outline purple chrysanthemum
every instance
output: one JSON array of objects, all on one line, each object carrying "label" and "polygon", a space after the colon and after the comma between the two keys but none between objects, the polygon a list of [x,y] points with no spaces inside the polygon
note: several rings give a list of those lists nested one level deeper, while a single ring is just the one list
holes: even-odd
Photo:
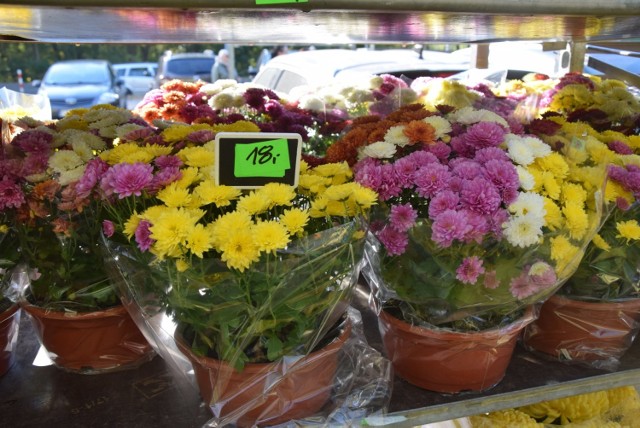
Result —
[{"label": "purple chrysanthemum", "polygon": [[76,184],[75,189],[79,197],[83,198],[87,198],[90,194],[92,190],[98,183],[109,168],[109,166],[106,162],[99,158],[94,158],[87,163],[83,174]]},{"label": "purple chrysanthemum", "polygon": [[39,174],[44,172],[48,169],[49,153],[44,153],[37,152],[29,155],[23,160],[22,167],[21,176],[27,176],[35,174]]},{"label": "purple chrysanthemum", "polygon": [[450,190],[445,190],[436,194],[430,201],[428,210],[429,218],[434,219],[447,210],[457,210],[459,202],[459,198],[458,194]]},{"label": "purple chrysanthemum", "polygon": [[154,241],[151,237],[151,233],[150,228],[151,224],[146,220],[141,220],[138,225],[135,232],[135,239],[139,249],[142,251],[146,251],[150,249],[154,242]]},{"label": "purple chrysanthemum", "polygon": [[405,232],[414,226],[416,220],[418,215],[417,211],[412,207],[412,206],[408,203],[403,205],[395,205],[391,207],[390,214],[390,226],[400,232]]},{"label": "purple chrysanthemum", "polygon": [[145,189],[152,183],[153,177],[153,167],[149,164],[139,162],[132,164],[116,164],[106,173],[101,181],[101,186],[107,195],[117,194],[120,199],[133,195],[140,196]]},{"label": "purple chrysanthemum", "polygon": [[408,237],[406,233],[400,232],[391,227],[385,227],[377,236],[384,246],[388,254],[392,256],[396,255],[400,255],[404,253],[408,244]]},{"label": "purple chrysanthemum", "polygon": [[462,137],[466,143],[476,149],[499,146],[504,141],[505,130],[502,126],[494,122],[480,122],[471,126]]},{"label": "purple chrysanthemum", "polygon": [[471,180],[481,175],[483,171],[483,168],[481,164],[470,159],[461,158],[457,158],[452,160],[449,164],[449,166],[453,175],[462,178],[466,180]]},{"label": "purple chrysanthemum", "polygon": [[616,140],[608,143],[608,148],[616,153],[624,155],[630,155],[634,154],[633,149],[623,142],[618,140]]},{"label": "purple chrysanthemum", "polygon": [[415,172],[417,168],[415,163],[408,157],[404,157],[396,161],[393,165],[394,170],[397,180],[398,184],[403,188],[409,188],[413,186],[413,177]]},{"label": "purple chrysanthemum", "polygon": [[517,171],[513,164],[507,161],[489,160],[484,165],[483,176],[496,186],[504,203],[508,205],[513,202],[514,202],[517,197],[520,183]]},{"label": "purple chrysanthemum", "polygon": [[377,192],[382,183],[382,173],[380,164],[378,160],[373,158],[366,158],[354,165],[354,180],[360,184]]},{"label": "purple chrysanthemum", "polygon": [[510,159],[507,154],[504,150],[497,147],[490,147],[477,150],[473,159],[481,164],[483,164],[491,160],[495,160],[507,162],[510,162]]},{"label": "purple chrysanthemum", "polygon": [[472,228],[468,223],[468,219],[465,213],[461,211],[447,210],[434,219],[432,227],[432,240],[437,243],[440,247],[445,248],[450,247],[454,240],[463,240]]},{"label": "purple chrysanthemum", "polygon": [[443,161],[449,158],[451,151],[451,147],[447,144],[441,141],[439,141],[434,144],[427,146],[428,151],[436,156],[439,160]]},{"label": "purple chrysanthemum", "polygon": [[489,181],[482,177],[477,177],[472,180],[467,180],[463,182],[462,189],[460,193],[461,199],[460,201],[462,206],[470,210],[481,214],[490,215],[499,208],[502,201],[498,189]]},{"label": "purple chrysanthemum", "polygon": [[432,163],[418,169],[414,175],[414,181],[416,185],[416,192],[422,197],[430,198],[441,191],[447,189],[451,174],[447,166],[442,165],[440,164]]},{"label": "purple chrysanthemum", "polygon": [[22,132],[15,136],[11,143],[12,145],[17,147],[25,153],[40,154],[48,154],[51,150],[51,144],[53,140],[53,135],[45,131],[33,130],[32,130]]},{"label": "purple chrysanthemum", "polygon": [[378,192],[380,200],[385,201],[392,197],[400,195],[402,189],[397,181],[397,178],[394,172],[392,164],[383,164],[380,168],[380,172],[381,180],[380,185],[378,188]]},{"label": "purple chrysanthemum", "polygon": [[3,210],[7,208],[16,208],[25,203],[25,199],[24,194],[21,189],[19,185],[12,181],[5,179],[0,180],[0,210]]},{"label": "purple chrysanthemum", "polygon": [[456,270],[456,279],[463,283],[468,284],[476,284],[478,277],[484,273],[483,261],[476,256],[472,256],[464,258],[462,262]]},{"label": "purple chrysanthemum", "polygon": [[468,225],[470,228],[469,232],[466,235],[463,240],[466,243],[476,242],[477,243],[482,243],[487,234],[491,232],[491,226],[486,216],[472,211],[466,211]]},{"label": "purple chrysanthemum", "polygon": [[183,164],[182,160],[178,156],[172,155],[163,155],[158,157],[154,160],[154,164],[160,169],[169,168],[173,167],[174,168],[180,168]]},{"label": "purple chrysanthemum", "polygon": [[149,185],[147,190],[154,195],[160,189],[165,187],[169,184],[178,180],[182,177],[182,171],[177,167],[172,166],[164,168],[156,173],[153,177],[152,181]]},{"label": "purple chrysanthemum", "polygon": [[435,154],[428,151],[422,150],[417,150],[408,155],[406,158],[416,165],[416,169],[417,168],[431,164],[439,164],[440,162],[439,158]]},{"label": "purple chrysanthemum", "polygon": [[106,237],[112,237],[115,232],[115,226],[113,222],[109,220],[103,220],[102,228],[103,232]]}]

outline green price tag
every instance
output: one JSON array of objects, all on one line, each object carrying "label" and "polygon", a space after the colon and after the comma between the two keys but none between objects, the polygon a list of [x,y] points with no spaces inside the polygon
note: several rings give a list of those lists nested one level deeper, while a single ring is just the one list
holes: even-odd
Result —
[{"label": "green price tag", "polygon": [[277,139],[248,144],[239,144],[235,145],[234,170],[234,177],[284,177],[286,170],[291,169],[291,163],[289,158],[288,143],[285,138]]},{"label": "green price tag", "polygon": [[306,3],[309,1],[307,0],[256,0],[256,5],[263,5],[278,4],[299,3]]}]

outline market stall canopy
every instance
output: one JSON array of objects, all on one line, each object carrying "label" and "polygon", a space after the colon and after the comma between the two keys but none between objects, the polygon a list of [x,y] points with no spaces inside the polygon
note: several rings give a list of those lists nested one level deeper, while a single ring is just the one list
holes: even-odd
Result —
[{"label": "market stall canopy", "polygon": [[17,41],[92,43],[160,43],[201,42],[250,44],[310,44],[383,43],[476,43],[516,39],[588,42],[608,40],[629,40],[640,35],[640,1],[634,0],[538,0],[534,2],[529,0],[430,0],[420,1],[398,0],[351,0],[347,2],[339,0],[235,0],[231,1],[191,0],[138,0],[133,8],[130,0],[0,0],[0,40]]}]

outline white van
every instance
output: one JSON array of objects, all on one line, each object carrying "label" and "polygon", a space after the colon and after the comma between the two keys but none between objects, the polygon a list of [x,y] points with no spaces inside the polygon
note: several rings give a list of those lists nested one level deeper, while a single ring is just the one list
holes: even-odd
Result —
[{"label": "white van", "polygon": [[137,95],[144,94],[153,88],[154,83],[154,79],[158,65],[157,63],[149,62],[136,62],[132,63],[124,63],[114,64],[113,66],[118,78],[122,80],[127,91],[127,95]]}]

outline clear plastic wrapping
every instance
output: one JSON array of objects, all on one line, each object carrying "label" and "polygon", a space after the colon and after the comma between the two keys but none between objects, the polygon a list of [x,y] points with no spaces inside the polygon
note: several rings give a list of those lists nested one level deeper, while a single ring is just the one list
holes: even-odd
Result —
[{"label": "clear plastic wrapping", "polygon": [[123,299],[136,312],[134,318],[160,354],[180,376],[199,387],[200,393],[214,416],[207,426],[255,426],[310,424],[346,424],[385,410],[391,393],[391,373],[389,361],[366,344],[359,313],[349,306],[352,292],[359,272],[363,239],[353,240],[352,235],[358,228],[356,221],[295,240],[287,249],[265,257],[242,274],[232,271],[218,259],[203,260],[186,271],[178,272],[173,262],[159,261],[131,246],[106,241],[113,278],[121,278],[117,283]]},{"label": "clear plastic wrapping", "polygon": [[45,96],[18,92],[2,87],[0,90],[0,118],[2,142],[8,143],[15,135],[18,130],[13,126],[13,122],[23,117],[27,116],[39,120],[51,120],[51,109],[49,99]]}]

